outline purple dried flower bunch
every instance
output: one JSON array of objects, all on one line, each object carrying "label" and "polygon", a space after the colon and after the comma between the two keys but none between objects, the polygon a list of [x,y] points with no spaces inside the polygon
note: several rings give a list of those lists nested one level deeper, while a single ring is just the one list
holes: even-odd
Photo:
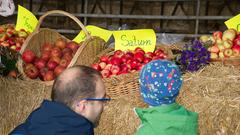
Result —
[{"label": "purple dried flower bunch", "polygon": [[182,70],[186,70],[192,72],[196,71],[205,66],[210,62],[210,53],[203,45],[199,40],[195,40],[190,43],[191,44],[186,44],[180,56],[177,61],[182,66],[180,66]]}]

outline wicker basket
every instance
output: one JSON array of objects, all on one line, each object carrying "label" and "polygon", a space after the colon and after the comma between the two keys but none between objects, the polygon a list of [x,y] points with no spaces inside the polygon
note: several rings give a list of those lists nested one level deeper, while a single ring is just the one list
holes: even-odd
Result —
[{"label": "wicker basket", "polygon": [[[128,95],[132,95],[138,97],[140,96],[139,89],[139,81],[138,83],[139,77],[139,72],[136,71],[131,73],[114,76],[112,76],[108,78],[104,78],[104,82],[107,89],[107,93],[112,99],[116,99],[120,96]],[[90,66],[94,63],[98,61],[100,57],[104,55],[113,53],[114,49],[112,48],[108,48],[100,53],[99,55],[95,55],[95,58],[92,54],[90,57],[87,58],[92,59],[84,62],[85,63],[80,63],[84,65]],[[161,45],[157,45],[157,48],[161,48],[165,53],[167,53],[168,58],[170,61],[173,57],[173,55],[171,49],[172,48],[171,46]],[[91,47],[87,45],[86,44],[84,49],[89,50],[88,47]],[[141,99],[139,98],[138,98],[139,100]],[[87,57],[86,55],[85,57]]]},{"label": "wicker basket", "polygon": [[[105,41],[100,38],[90,36],[83,24],[74,16],[73,15],[63,11],[58,10],[55,10],[47,12],[42,16],[41,16],[34,32],[27,38],[22,47],[20,51],[20,55],[21,54],[26,50],[31,50],[38,56],[40,56],[40,49],[43,44],[43,43],[47,42],[51,43],[55,42],[58,38],[63,38],[67,40],[67,41],[71,41],[54,30],[46,28],[40,28],[40,26],[45,18],[50,15],[55,14],[61,14],[66,16],[74,20],[80,27],[86,35],[86,40],[81,43],[81,45],[74,56],[67,68],[68,68],[76,64],[82,63],[81,62],[81,60],[84,60],[88,58],[81,58],[85,55],[80,54],[84,51],[83,50],[85,45],[92,46],[96,47],[95,48],[94,50],[90,52],[90,51],[87,53],[93,53],[90,55],[97,55],[101,50],[105,49]],[[17,65],[18,69],[21,74],[23,79],[27,80],[29,79],[26,75],[23,70],[23,62],[20,56]],[[36,81],[39,81],[47,85],[52,85],[54,81],[41,81],[40,79],[36,79]]]},{"label": "wicker basket", "polygon": [[227,58],[219,59],[221,58],[215,59],[211,59],[211,62],[216,63],[216,62],[221,63],[224,65],[229,65],[234,66],[238,68],[240,68],[240,57],[237,57],[233,58]]}]

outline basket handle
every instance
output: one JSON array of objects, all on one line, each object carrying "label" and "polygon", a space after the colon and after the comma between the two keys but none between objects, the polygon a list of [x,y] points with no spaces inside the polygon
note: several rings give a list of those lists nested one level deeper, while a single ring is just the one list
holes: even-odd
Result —
[{"label": "basket handle", "polygon": [[86,35],[86,39],[90,38],[90,34],[89,33],[85,27],[79,19],[73,15],[67,12],[60,10],[51,10],[53,11],[49,11],[47,12],[39,18],[39,21],[34,32],[38,32],[40,28],[40,26],[45,18],[50,15],[55,14],[61,14],[67,16],[73,20],[78,24],[85,34]]}]

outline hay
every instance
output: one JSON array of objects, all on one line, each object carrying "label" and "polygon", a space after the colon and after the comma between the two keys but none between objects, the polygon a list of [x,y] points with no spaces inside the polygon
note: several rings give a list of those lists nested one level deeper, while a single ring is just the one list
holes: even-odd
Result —
[{"label": "hay", "polygon": [[123,97],[118,98],[120,99],[115,99],[111,101],[105,106],[104,111],[101,117],[101,120],[98,127],[95,130],[95,134],[98,135],[133,135],[137,130],[140,124],[140,121],[135,114],[133,110],[136,107],[144,107],[143,105],[138,103],[138,97],[125,96]]},{"label": "hay", "polygon": [[211,65],[206,67],[202,70],[196,73],[192,74],[193,73],[188,73],[184,75],[184,82],[182,90],[178,98],[178,102],[183,105],[190,110],[194,111],[199,113],[199,134],[204,135],[208,134],[209,135],[239,135],[240,133],[240,82],[240,71],[232,66],[225,66],[218,64],[214,64],[216,65]]},{"label": "hay", "polygon": [[51,88],[46,86],[42,84],[39,84],[34,81],[27,81],[17,80],[10,78],[4,78],[0,77],[0,113],[1,124],[0,127],[0,134],[2,135],[6,135],[15,127],[24,121],[27,117],[34,109],[38,107],[43,100],[43,99],[50,98]]},{"label": "hay", "polygon": [[[184,83],[177,101],[188,109],[199,113],[199,135],[240,135],[240,89],[240,74],[239,70],[233,67],[226,66],[220,65],[210,65],[200,71],[195,73],[188,73],[184,75]],[[139,119],[136,116],[133,111],[133,107],[146,107],[146,105],[143,106],[139,99],[141,97],[126,96],[121,98],[111,101],[106,107],[102,115],[101,121],[99,127],[95,130],[97,135],[131,135],[135,133],[140,123]]]},{"label": "hay", "polygon": [[[219,65],[211,65],[198,72],[194,73],[186,73],[184,76],[184,81],[183,86],[177,101],[188,109],[199,113],[199,135],[240,135],[240,84],[240,71],[234,67]],[[19,81],[4,78],[0,78],[0,110],[1,112],[0,117],[2,125],[1,124],[0,134],[4,135],[11,131],[15,126],[24,121],[31,111],[38,107],[44,98],[49,98],[51,92],[50,88],[34,82]],[[135,133],[140,124],[139,120],[133,111],[133,107],[146,107],[141,101],[138,96],[130,96],[127,95],[109,102],[104,109],[99,126],[95,130],[96,135],[131,135]]]}]

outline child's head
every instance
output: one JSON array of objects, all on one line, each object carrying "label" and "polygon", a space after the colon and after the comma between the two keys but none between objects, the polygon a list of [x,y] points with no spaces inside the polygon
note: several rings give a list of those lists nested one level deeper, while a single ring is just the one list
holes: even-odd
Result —
[{"label": "child's head", "polygon": [[140,80],[139,78],[141,95],[142,96],[145,102],[151,106],[156,106],[164,104],[169,104],[174,103],[182,84],[182,79],[180,71],[177,65],[170,61],[164,60],[154,60],[147,64],[143,67],[140,73]]}]

